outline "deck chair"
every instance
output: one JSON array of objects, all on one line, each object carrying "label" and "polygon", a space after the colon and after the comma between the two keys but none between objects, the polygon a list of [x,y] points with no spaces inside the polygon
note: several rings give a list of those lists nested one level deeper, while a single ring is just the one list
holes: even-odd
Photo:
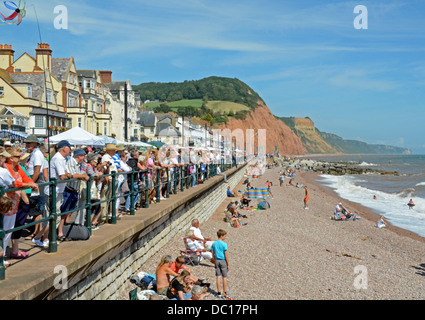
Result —
[{"label": "deck chair", "polygon": [[185,246],[185,250],[181,250],[180,253],[183,257],[184,256],[186,264],[190,264],[190,265],[194,266],[198,264],[203,260],[203,255],[202,257],[201,252],[203,252],[202,248],[195,251],[190,249],[187,241],[188,239],[187,238],[183,238],[183,239]]}]

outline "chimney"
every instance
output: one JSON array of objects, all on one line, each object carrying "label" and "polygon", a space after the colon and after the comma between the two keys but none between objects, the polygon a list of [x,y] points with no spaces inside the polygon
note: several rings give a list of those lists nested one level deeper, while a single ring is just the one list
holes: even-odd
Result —
[{"label": "chimney", "polygon": [[52,67],[51,61],[52,51],[50,48],[49,44],[45,43],[40,43],[39,42],[38,47],[36,50],[36,66],[34,67],[34,71],[41,71],[45,69],[49,69],[51,72],[51,65]]},{"label": "chimney", "polygon": [[98,71],[100,72],[101,80],[104,83],[111,83],[112,81],[112,71],[102,70]]},{"label": "chimney", "polygon": [[5,70],[8,72],[14,72],[14,68],[12,65],[14,61],[14,50],[12,50],[12,46],[10,45],[4,44],[0,44],[0,68]]}]

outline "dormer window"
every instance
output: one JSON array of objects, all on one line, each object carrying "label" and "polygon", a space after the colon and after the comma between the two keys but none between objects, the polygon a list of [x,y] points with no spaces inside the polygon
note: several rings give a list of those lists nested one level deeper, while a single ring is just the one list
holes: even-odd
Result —
[{"label": "dormer window", "polygon": [[0,96],[4,96],[4,87],[0,86]]}]

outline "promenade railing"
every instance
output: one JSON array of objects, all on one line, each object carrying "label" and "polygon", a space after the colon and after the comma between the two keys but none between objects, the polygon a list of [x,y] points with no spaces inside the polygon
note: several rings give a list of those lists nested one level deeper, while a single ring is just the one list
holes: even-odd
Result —
[{"label": "promenade railing", "polygon": [[[47,251],[50,253],[56,253],[58,248],[57,229],[57,222],[60,217],[80,211],[85,212],[85,225],[89,231],[90,237],[92,232],[91,216],[93,206],[106,204],[106,214],[108,214],[108,205],[111,205],[111,215],[106,221],[111,224],[117,224],[117,212],[116,203],[119,198],[125,198],[130,197],[130,215],[135,215],[135,200],[137,197],[141,208],[149,208],[149,190],[155,189],[156,193],[155,197],[156,202],[160,203],[162,196],[162,188],[166,188],[164,197],[169,198],[171,193],[170,188],[173,194],[189,189],[191,185],[197,185],[199,180],[205,181],[217,174],[217,164],[213,163],[209,163],[202,166],[198,164],[194,165],[187,164],[170,169],[166,168],[158,168],[126,172],[114,172],[97,177],[98,178],[104,178],[111,177],[109,187],[112,188],[112,196],[105,199],[92,201],[91,188],[95,179],[92,175],[87,182],[77,179],[59,180],[55,178],[51,178],[49,182],[42,183],[38,184],[39,189],[49,186],[50,191],[49,194],[50,201],[44,205],[49,206],[49,214],[44,216],[39,220],[30,222],[18,227],[13,228],[8,230],[4,230],[3,215],[0,215],[0,246],[6,251],[3,241],[7,234],[32,227],[38,224],[45,223],[49,223],[49,245]],[[86,204],[67,211],[61,212],[57,212],[56,208],[57,196],[56,187],[61,184],[65,184],[76,181],[80,181],[83,186],[80,190],[83,190],[83,194],[79,194],[79,199],[85,196]],[[125,193],[118,192],[122,182],[117,178],[126,174],[129,191]],[[237,165],[233,162],[226,162],[222,159],[221,164],[221,173]],[[5,280],[5,275],[4,256],[0,256],[0,280]],[[17,188],[7,189],[0,186],[0,197],[9,192],[26,190],[24,188]],[[195,168],[192,174],[190,172],[190,165]],[[153,176],[157,177],[155,181],[150,178]]]}]

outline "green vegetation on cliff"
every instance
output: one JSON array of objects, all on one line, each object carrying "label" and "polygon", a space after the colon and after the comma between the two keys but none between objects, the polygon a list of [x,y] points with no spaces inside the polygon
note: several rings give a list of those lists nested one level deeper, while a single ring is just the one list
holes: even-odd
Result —
[{"label": "green vegetation on cliff", "polygon": [[174,82],[166,83],[160,83],[156,82],[144,83],[133,86],[133,89],[139,92],[142,101],[148,100],[153,101],[157,100],[160,102],[172,102],[186,99],[190,100],[197,99],[201,99],[206,102],[211,101],[224,101],[237,103],[247,106],[252,109],[256,107],[258,101],[263,101],[259,95],[251,88],[246,84],[238,79],[213,76],[199,80],[186,81],[179,83]]}]

